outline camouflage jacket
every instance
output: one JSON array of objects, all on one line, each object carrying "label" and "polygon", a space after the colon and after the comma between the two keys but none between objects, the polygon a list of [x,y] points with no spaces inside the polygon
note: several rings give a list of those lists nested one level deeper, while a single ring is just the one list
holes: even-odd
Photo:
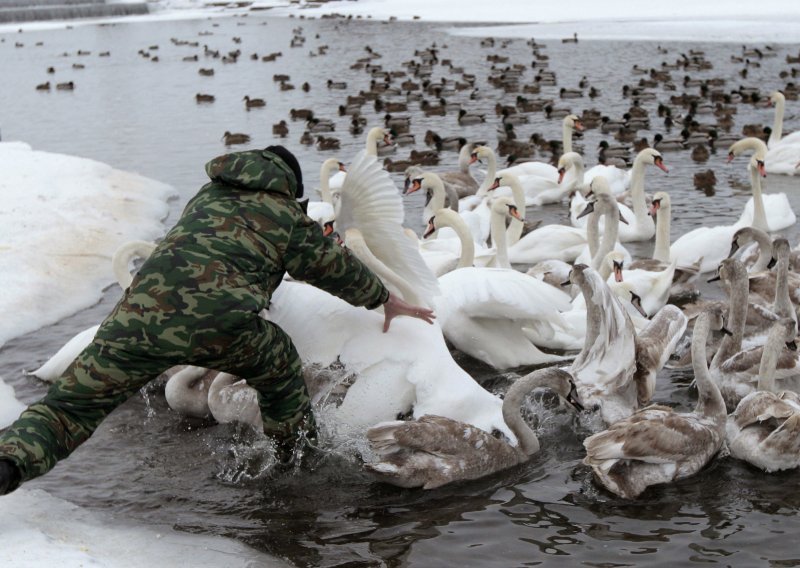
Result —
[{"label": "camouflage jacket", "polygon": [[203,328],[214,329],[217,333],[234,332],[241,321],[235,314],[253,316],[268,306],[270,297],[287,271],[294,279],[306,281],[357,306],[377,307],[388,299],[388,291],[377,276],[348,251],[323,235],[320,226],[307,216],[294,198],[296,185],[293,172],[276,156],[264,149],[222,155],[205,164],[210,180],[186,206],[181,217],[141,268],[127,293],[101,327],[97,337],[115,343],[149,343],[148,334],[168,334],[171,346],[188,345],[188,336]]}]

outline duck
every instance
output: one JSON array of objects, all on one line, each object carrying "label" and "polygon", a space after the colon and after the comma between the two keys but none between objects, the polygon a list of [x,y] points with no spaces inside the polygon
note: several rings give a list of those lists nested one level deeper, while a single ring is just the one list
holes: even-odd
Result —
[{"label": "duck", "polygon": [[246,94],[243,99],[244,100],[246,109],[249,110],[253,108],[258,108],[265,107],[266,103],[264,99],[258,98],[251,98]]},{"label": "duck", "polygon": [[759,368],[757,390],[745,396],[728,417],[726,430],[727,444],[732,456],[767,472],[779,471],[797,468],[800,464],[800,397],[792,391],[777,392],[775,381],[775,370],[784,347],[796,348],[797,327],[795,321],[785,318],[775,323],[770,330],[762,355]]},{"label": "duck", "polygon": [[288,123],[284,120],[282,120],[272,126],[272,131],[273,135],[283,138],[287,137],[289,133]]},{"label": "duck", "polygon": [[485,122],[485,115],[483,114],[470,113],[464,109],[460,109],[457,120],[459,125],[463,126],[479,124]]},{"label": "duck", "polygon": [[793,176],[797,173],[797,161],[800,154],[800,130],[783,137],[783,123],[785,104],[785,95],[779,91],[774,91],[770,96],[770,102],[775,108],[774,124],[769,136],[767,143],[769,149],[765,158],[765,165],[767,173]]},{"label": "duck", "polygon": [[693,366],[699,397],[693,412],[680,413],[669,407],[654,405],[644,408],[613,424],[606,430],[586,438],[584,444],[587,454],[582,462],[592,468],[595,479],[610,492],[625,499],[637,499],[647,487],[689,477],[702,469],[721,449],[725,440],[726,416],[725,405],[719,390],[711,378],[706,364],[705,349],[710,329],[722,329],[721,313],[712,314],[707,312],[700,315],[693,331],[692,350],[697,354],[693,359]]},{"label": "duck", "polygon": [[215,101],[215,96],[210,94],[197,93],[195,97],[197,103],[210,103]]},{"label": "duck", "polygon": [[426,415],[412,421],[394,421],[377,424],[367,430],[367,439],[376,458],[365,464],[366,469],[383,482],[402,487],[411,488],[433,489],[455,482],[477,479],[510,468],[527,461],[539,451],[540,443],[534,432],[523,420],[520,410],[526,396],[535,389],[546,388],[555,391],[561,399],[569,402],[571,377],[564,371],[554,367],[537,370],[516,380],[504,395],[503,415],[506,422],[514,432],[518,442],[513,445],[471,425],[436,415]]},{"label": "duck", "polygon": [[321,135],[317,135],[315,144],[317,149],[322,151],[331,150],[337,150],[341,148],[341,143],[339,139],[334,137],[328,137]]},{"label": "duck", "polygon": [[226,131],[223,135],[224,142],[226,146],[232,145],[245,144],[249,143],[251,139],[250,135],[242,133],[231,133],[230,131]]}]

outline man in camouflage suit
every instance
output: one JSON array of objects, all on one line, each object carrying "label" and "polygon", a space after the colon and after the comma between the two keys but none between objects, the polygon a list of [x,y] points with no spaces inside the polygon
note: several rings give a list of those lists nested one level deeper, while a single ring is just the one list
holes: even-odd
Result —
[{"label": "man in camouflage suit", "polygon": [[320,227],[306,215],[296,199],[302,196],[302,173],[295,157],[282,146],[236,153],[215,158],[205,166],[210,180],[187,205],[179,221],[142,266],[129,289],[101,325],[92,343],[80,354],[42,400],[30,406],[0,437],[0,495],[13,490],[22,482],[46,473],[87,439],[111,411],[168,368],[184,363],[232,373],[247,380],[258,392],[265,431],[287,454],[302,436],[314,436],[315,425],[298,355],[289,337],[276,325],[259,317],[285,273],[318,286],[352,304],[372,309],[384,305],[386,328],[393,317],[406,314],[431,322],[432,311],[407,304],[389,292],[373,273],[345,249],[323,235]]}]

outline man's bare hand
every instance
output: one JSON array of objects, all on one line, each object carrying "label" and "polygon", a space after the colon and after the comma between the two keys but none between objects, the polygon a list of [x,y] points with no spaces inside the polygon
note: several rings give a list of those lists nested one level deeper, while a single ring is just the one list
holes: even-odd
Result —
[{"label": "man's bare hand", "polygon": [[391,321],[394,317],[402,315],[418,318],[423,320],[432,325],[435,316],[433,310],[426,308],[409,304],[394,294],[390,292],[389,299],[383,304],[385,316],[383,328],[384,333],[388,331],[390,326]]}]

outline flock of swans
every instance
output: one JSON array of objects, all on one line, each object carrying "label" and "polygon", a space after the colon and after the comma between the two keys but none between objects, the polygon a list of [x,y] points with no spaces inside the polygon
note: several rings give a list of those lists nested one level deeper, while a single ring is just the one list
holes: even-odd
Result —
[{"label": "flock of swans", "polygon": [[[391,135],[379,126],[368,131],[366,147],[347,166],[335,159],[325,160],[320,169],[320,200],[309,204],[308,214],[363,261],[395,292],[408,301],[433,308],[438,317],[433,326],[410,318],[397,319],[388,333],[381,333],[382,314],[353,306],[312,286],[287,278],[275,292],[271,307],[261,315],[283,328],[292,338],[307,369],[343,367],[349,384],[308,382],[314,403],[325,406],[333,437],[367,439],[369,447],[362,455],[365,467],[382,480],[399,486],[432,488],[493,473],[529,460],[540,449],[537,437],[519,414],[528,394],[539,388],[555,391],[565,412],[590,415],[601,429],[584,440],[586,464],[603,487],[624,498],[635,498],[649,486],[691,476],[727,447],[732,455],[768,472],[800,465],[800,363],[795,344],[800,294],[797,254],[785,239],[768,235],[796,223],[786,194],[762,194],[761,181],[773,158],[780,164],[797,133],[780,140],[784,99],[776,94],[776,127],[768,144],[752,137],[731,144],[728,160],[747,153],[752,196],[736,224],[696,229],[670,241],[670,194],[661,191],[648,198],[644,190],[648,166],[668,171],[659,150],[641,149],[629,170],[603,165],[586,170],[581,155],[572,150],[572,133],[582,128],[577,115],[563,119],[563,153],[556,166],[532,161],[499,170],[491,147],[467,144],[460,150],[458,170],[445,173],[409,167],[402,194],[377,159],[378,143]],[[250,425],[259,431],[261,422],[256,391],[232,375],[184,365],[170,370],[164,393],[171,408],[182,414]],[[658,373],[670,358],[693,369],[698,399],[694,412],[683,413],[652,403]],[[453,358],[451,347],[501,371],[523,366],[545,366],[517,380],[502,398],[479,385]],[[47,381],[56,379],[95,333],[92,327],[79,334],[33,374]],[[526,232],[526,211],[551,203],[565,203],[571,224],[549,224]],[[423,236],[405,228],[404,195],[427,191]],[[122,289],[130,283],[129,263],[134,256],[146,257],[153,245],[136,242],[122,248],[112,261]],[[699,300],[694,284],[703,273],[719,279],[728,301]],[[624,243],[656,240],[652,259],[634,259]],[[478,161],[487,166],[480,183],[471,173]],[[687,332],[691,335],[689,352],[680,351]],[[330,394],[343,389],[335,403]]]}]

